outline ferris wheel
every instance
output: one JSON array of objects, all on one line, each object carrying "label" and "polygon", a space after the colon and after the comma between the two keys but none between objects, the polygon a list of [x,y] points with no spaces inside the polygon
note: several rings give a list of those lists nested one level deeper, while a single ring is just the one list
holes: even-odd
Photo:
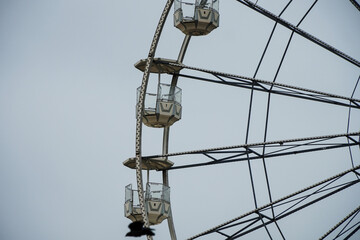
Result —
[{"label": "ferris wheel", "polygon": [[[251,203],[245,212],[226,198],[213,201],[213,205],[207,203],[209,198],[191,200],[191,202],[203,202],[196,209],[203,207],[209,216],[189,218],[188,223],[212,218],[213,225],[206,229],[201,229],[187,239],[294,239],[295,235],[303,239],[354,239],[360,235],[360,62],[352,56],[303,29],[302,24],[317,6],[318,1],[314,0],[299,12],[300,16],[295,23],[287,20],[286,13],[294,4],[292,0],[281,4],[282,8],[275,13],[271,11],[271,7],[263,7],[259,1],[238,0],[234,2],[258,16],[271,21],[268,38],[264,40],[251,76],[235,69],[228,71],[186,64],[184,60],[193,39],[209,37],[222,26],[221,18],[225,13],[219,11],[219,0],[196,0],[192,1],[168,0],[160,17],[147,58],[139,60],[134,66],[144,74],[141,85],[137,90],[135,156],[124,161],[124,165],[136,171],[136,189],[130,184],[125,187],[125,216],[133,221],[142,221],[146,227],[168,222],[169,238],[177,240],[176,211],[177,205],[170,198],[170,188],[174,191],[181,186],[169,182],[169,175],[181,171],[185,175],[186,170],[212,168],[219,183],[227,186],[222,189],[207,187],[212,191],[216,189],[212,196],[223,195],[222,191],[230,192],[231,198],[247,198]],[[208,136],[203,133],[199,134],[206,147],[191,149],[186,143],[183,151],[168,152],[172,142],[169,129],[187,118],[191,113],[183,114],[187,106],[183,102],[181,82],[200,83],[202,87],[215,89],[210,94],[206,90],[200,91],[199,98],[223,99],[220,105],[196,107],[197,120],[210,132],[229,124],[235,135],[242,135],[232,144],[224,145],[228,140],[219,135],[213,136],[211,141],[207,141]],[[155,54],[164,25],[173,7],[173,25],[185,35],[178,53],[178,58],[158,57]],[[161,152],[144,156],[143,126],[162,131]],[[283,48],[276,48],[279,57],[261,74],[279,28],[286,33]],[[339,62],[356,73],[330,83],[330,79]],[[333,59],[333,65],[325,66],[310,57],[313,48],[327,55],[322,55]],[[221,166],[229,166],[245,173],[240,176],[225,176]],[[226,204],[231,214],[227,219],[216,217],[216,209],[222,209]],[[351,0],[345,3],[360,15],[360,6],[357,1]],[[152,172],[161,172],[162,182],[154,182],[149,179]],[[330,73],[321,76],[312,68],[328,69]],[[192,129],[186,134],[191,139],[197,133]],[[297,51],[291,49],[295,42],[301,46]],[[305,71],[309,79],[299,80]],[[239,108],[242,112],[241,121],[237,121]],[[241,93],[237,101],[230,97]],[[297,66],[288,73],[291,63]],[[311,44],[308,55],[303,51]],[[246,182],[238,194],[241,182]],[[320,85],[329,80],[329,86]],[[195,215],[192,209],[187,215]],[[216,123],[207,123],[216,118]],[[310,229],[319,229],[316,233]],[[221,59],[220,64],[228,59]],[[305,4],[300,1],[296,5]],[[299,232],[295,228],[304,229]]]}]

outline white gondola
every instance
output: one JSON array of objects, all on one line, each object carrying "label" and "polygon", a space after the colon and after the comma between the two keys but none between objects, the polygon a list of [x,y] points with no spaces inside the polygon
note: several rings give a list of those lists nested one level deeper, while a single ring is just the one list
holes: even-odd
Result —
[{"label": "white gondola", "polygon": [[175,10],[174,13],[174,26],[181,30],[184,34],[193,36],[197,36],[206,35],[219,26],[219,0],[197,0],[189,2],[185,2],[181,0],[175,0],[174,3]]},{"label": "white gondola", "polygon": [[[181,96],[182,92],[180,88],[168,84],[164,84],[158,83],[157,93],[146,93],[145,100],[143,115],[143,122],[146,126],[158,128],[169,127],[177,121],[181,119],[182,106],[181,105]],[[140,87],[137,90],[138,94],[137,98],[139,102],[139,97]]]},{"label": "white gondola", "polygon": [[136,221],[140,221],[142,220],[142,216],[141,209],[138,197],[138,191],[132,189],[132,185],[130,184],[125,187],[125,199],[124,210],[125,216],[134,222]]},{"label": "white gondola", "polygon": [[[170,189],[169,187],[159,183],[147,183],[145,197],[145,208],[149,220],[149,224],[152,225],[160,224],[163,220],[167,219],[170,213]],[[140,205],[138,200],[138,194],[137,190],[133,190],[131,183],[125,187],[125,202],[124,207],[125,217],[126,217],[133,221],[143,221]]]}]

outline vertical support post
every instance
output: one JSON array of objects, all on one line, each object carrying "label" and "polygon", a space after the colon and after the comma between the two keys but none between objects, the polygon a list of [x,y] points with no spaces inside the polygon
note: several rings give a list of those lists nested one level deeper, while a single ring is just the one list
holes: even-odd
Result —
[{"label": "vertical support post", "polygon": [[[192,36],[186,35],[183,42],[178,58],[178,63],[182,63],[183,60],[189,43]],[[177,239],[174,225],[172,214],[171,205],[170,203],[169,215],[168,220],[167,218],[169,230],[171,238],[171,240],[175,240]],[[163,147],[162,154],[165,155],[168,153],[169,141],[169,135],[170,127],[166,127],[164,128],[163,137]],[[174,96],[173,95],[175,91],[175,88],[177,84],[178,77],[177,75],[173,75],[173,76],[170,89],[170,96]],[[169,186],[168,170],[164,170],[163,173],[163,183],[165,186]]]}]

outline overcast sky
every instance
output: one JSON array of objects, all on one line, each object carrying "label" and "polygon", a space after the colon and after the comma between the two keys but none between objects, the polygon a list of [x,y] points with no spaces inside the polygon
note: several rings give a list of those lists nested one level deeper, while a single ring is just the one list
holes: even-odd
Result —
[{"label": "overcast sky", "polygon": [[[131,183],[136,186],[135,171],[125,167],[121,162],[135,155],[135,120],[136,88],[141,85],[142,73],[134,68],[134,63],[147,56],[156,26],[166,1],[134,0],[130,1],[108,0],[0,0],[0,240],[124,239],[130,221],[123,216],[124,187]],[[234,163],[207,167],[170,171],[171,202],[178,239],[184,239],[254,209],[247,163]],[[183,117],[170,130],[170,152],[244,144],[250,94],[249,90],[179,79],[179,86],[183,91]],[[220,27],[207,36],[192,38],[184,62],[188,65],[252,77],[273,26],[274,22],[235,1],[223,0],[220,4]],[[350,97],[360,73],[359,68],[295,34],[277,79],[278,82]],[[276,140],[346,133],[348,108],[284,97],[272,96],[267,140]],[[351,164],[348,149],[341,149],[273,159],[267,162],[273,199],[277,199],[350,168]],[[331,0],[320,0],[299,27],[356,59],[360,60],[360,13],[349,1]],[[317,239],[359,205],[360,190],[358,186],[279,223],[287,239]],[[276,30],[268,52],[256,78],[272,81],[291,32],[280,25]],[[156,57],[176,59],[184,36],[173,24],[171,11],[158,46]],[[267,94],[255,93],[249,142],[263,141]],[[162,130],[143,127],[143,155],[161,154]],[[268,202],[262,162],[254,162],[253,167],[259,206]],[[313,1],[295,0],[282,17],[296,25]],[[258,4],[277,15],[286,4],[285,0],[269,1],[259,0]],[[360,115],[359,110],[352,110],[350,131],[359,131]],[[169,239],[167,223],[154,227],[158,239]],[[196,156],[170,158],[174,163],[197,162]],[[247,239],[266,239],[266,232],[260,230]],[[360,164],[359,148],[352,148],[355,165]],[[149,175],[152,182],[161,182],[161,172]],[[158,76],[150,76],[149,89],[155,89]],[[162,76],[162,82],[169,82],[171,76]],[[360,99],[360,89],[356,90],[354,98]],[[218,239],[217,235],[206,239]]]}]

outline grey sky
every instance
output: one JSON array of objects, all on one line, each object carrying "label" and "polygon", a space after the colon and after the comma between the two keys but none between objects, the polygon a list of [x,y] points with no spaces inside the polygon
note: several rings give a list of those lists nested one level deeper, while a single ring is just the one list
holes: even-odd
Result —
[{"label": "grey sky", "polygon": [[[0,238],[6,240],[123,239],[130,221],[123,216],[124,186],[130,183],[136,186],[135,172],[123,166],[122,161],[134,156],[136,88],[141,84],[142,73],[133,67],[134,63],[147,56],[152,38],[165,1],[63,0],[1,0],[0,8]],[[254,209],[247,165],[243,162],[209,167],[170,171],[171,202],[178,239],[184,239]],[[183,91],[183,118],[170,129],[170,152],[174,152],[240,144],[244,143],[250,91],[183,79],[179,79],[179,86]],[[220,4],[220,27],[207,36],[192,38],[184,64],[252,77],[274,23],[270,20],[237,2],[222,0]],[[360,72],[358,68],[295,34],[277,80],[279,82],[350,97]],[[271,102],[268,139],[275,140],[342,133],[346,132],[348,108],[283,97],[273,96]],[[270,180],[274,197],[276,199],[334,175],[351,167],[348,149],[342,149],[275,159],[268,162]],[[360,60],[360,12],[348,1],[320,0],[300,27],[356,59]],[[303,212],[296,214],[280,224],[289,239],[317,239],[359,204],[360,189],[357,187]],[[278,27],[257,78],[272,81],[290,33],[285,27]],[[173,24],[171,11],[160,40],[156,56],[176,59],[184,36]],[[259,142],[263,139],[266,104],[266,94],[256,92],[251,125],[249,142]],[[143,155],[161,153],[162,130],[143,127]],[[283,17],[296,25],[313,1],[296,0]],[[268,200],[260,162],[253,163],[260,206]],[[278,15],[288,1],[261,1],[257,4]],[[169,239],[166,221],[155,227],[158,239]],[[360,113],[353,109],[350,131],[359,131]],[[175,157],[172,162],[196,162],[196,158]],[[359,148],[353,148],[355,165],[360,164]],[[152,173],[149,180],[161,183],[161,173]],[[149,89],[156,87],[157,76],[150,76]],[[266,232],[260,231],[247,239],[262,238]],[[171,77],[163,75],[162,80],[167,83]],[[360,98],[359,88],[354,98]]]}]

